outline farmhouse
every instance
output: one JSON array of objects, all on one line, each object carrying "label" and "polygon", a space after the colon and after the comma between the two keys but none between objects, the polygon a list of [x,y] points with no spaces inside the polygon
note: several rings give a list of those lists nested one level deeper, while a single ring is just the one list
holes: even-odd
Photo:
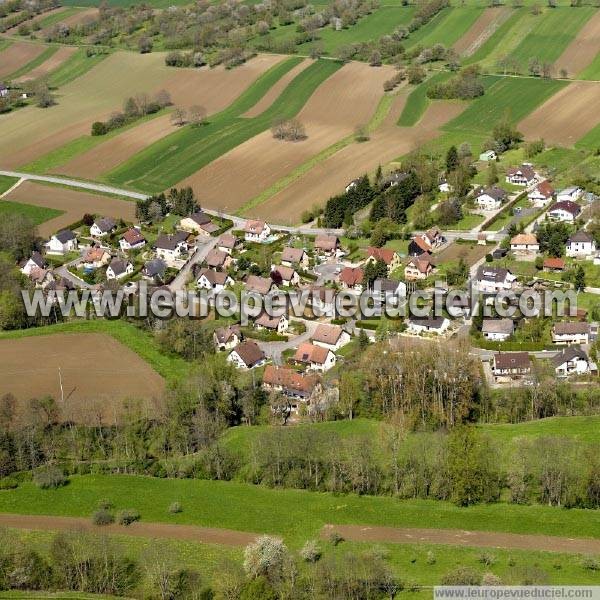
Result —
[{"label": "farmhouse", "polygon": [[300,248],[285,247],[282,252],[281,259],[281,264],[287,267],[296,267],[298,266],[304,269],[307,269],[309,265],[309,258],[304,249]]},{"label": "farmhouse", "polygon": [[597,370],[596,366],[589,358],[585,351],[577,346],[570,346],[552,359],[552,363],[557,376],[562,378],[572,375],[580,375],[592,372]]},{"label": "farmhouse", "polygon": [[525,163],[518,167],[508,167],[506,175],[506,182],[514,185],[523,186],[530,186],[537,182],[538,178],[537,174],[531,164]]},{"label": "farmhouse", "polygon": [[562,222],[574,222],[581,212],[581,207],[574,202],[568,200],[566,201],[558,202],[552,206],[552,208],[548,211],[548,215],[551,220]]},{"label": "farmhouse", "polygon": [[271,316],[264,312],[255,320],[254,325],[258,330],[265,329],[281,334],[285,333],[288,329],[289,323],[286,315],[275,316]]},{"label": "farmhouse", "polygon": [[47,269],[47,264],[45,260],[42,255],[38,251],[33,251],[29,259],[22,261],[20,268],[21,272],[28,277],[33,269]]},{"label": "farmhouse", "polygon": [[534,234],[524,233],[519,233],[510,240],[510,249],[513,253],[522,254],[536,254],[539,250],[539,244],[537,238]]},{"label": "farmhouse", "polygon": [[262,243],[267,241],[271,233],[271,230],[268,224],[261,220],[248,220],[244,226],[245,240],[248,242],[255,242]]},{"label": "farmhouse", "polygon": [[596,251],[596,244],[594,239],[590,234],[583,230],[580,230],[568,238],[566,245],[566,257],[582,257],[594,255]]},{"label": "farmhouse", "polygon": [[555,191],[548,181],[543,181],[527,194],[530,201],[535,207],[540,208],[545,207],[554,199]]},{"label": "farmhouse", "polygon": [[557,197],[558,202],[568,201],[575,202],[580,198],[581,198],[583,194],[583,190],[581,188],[574,186],[575,187],[570,187],[562,190],[558,192]]},{"label": "farmhouse", "polygon": [[401,260],[399,254],[391,249],[372,247],[367,247],[367,254],[368,256],[365,263],[375,263],[378,261],[382,261],[386,264],[388,273],[389,274],[401,266]]},{"label": "farmhouse", "polygon": [[187,241],[189,234],[183,231],[178,231],[170,235],[162,235],[157,238],[154,246],[158,257],[168,261],[172,261],[181,258],[189,249]]},{"label": "farmhouse", "polygon": [[485,338],[492,341],[505,341],[513,334],[514,328],[514,324],[512,320],[507,318],[502,319],[484,319],[482,325],[482,333]]},{"label": "farmhouse", "polygon": [[273,291],[278,289],[270,278],[266,278],[254,275],[248,275],[245,282],[245,285],[247,292],[256,293],[262,295],[266,295]]},{"label": "farmhouse", "polygon": [[498,210],[506,199],[508,195],[506,191],[499,187],[493,186],[494,187],[480,188],[475,191],[475,200],[478,207],[482,210],[492,211],[493,210]]},{"label": "farmhouse", "polygon": [[146,245],[146,241],[139,229],[134,227],[129,229],[124,233],[119,241],[120,248],[123,251],[137,250]]},{"label": "farmhouse", "polygon": [[241,343],[233,349],[227,358],[228,361],[238,368],[244,370],[248,370],[261,365],[265,362],[265,354],[255,342],[247,340]]},{"label": "farmhouse", "polygon": [[334,235],[317,235],[315,239],[314,245],[315,251],[316,251],[322,254],[331,255],[336,254],[339,247],[339,239]]},{"label": "farmhouse", "polygon": [[334,351],[336,351],[350,341],[350,335],[339,326],[326,324],[320,324],[316,329],[311,338],[312,344]]},{"label": "farmhouse", "polygon": [[447,330],[450,324],[449,320],[444,317],[411,317],[407,322],[408,324],[407,331],[412,334],[433,333],[440,335]]},{"label": "farmhouse", "polygon": [[185,217],[180,220],[179,227],[183,230],[205,236],[209,236],[220,229],[215,223],[213,223],[208,215],[202,211],[198,211],[186,217]]},{"label": "farmhouse", "polygon": [[49,254],[64,254],[68,252],[76,250],[78,247],[78,241],[74,232],[67,230],[63,230],[52,236],[46,244],[47,252]]},{"label": "farmhouse", "polygon": [[425,255],[411,258],[407,263],[404,270],[404,278],[408,281],[413,281],[425,279],[433,273],[434,267],[429,256]]},{"label": "farmhouse", "polygon": [[306,365],[308,369],[324,372],[330,370],[336,363],[336,355],[329,349],[306,342],[300,344],[294,356],[294,360],[299,363]]},{"label": "farmhouse", "polygon": [[237,241],[236,237],[229,233],[225,233],[218,238],[217,245],[217,249],[230,255],[236,247]]},{"label": "farmhouse", "polygon": [[116,223],[114,219],[108,217],[104,217],[95,221],[90,228],[90,234],[94,237],[104,237],[116,230]]},{"label": "farmhouse", "polygon": [[590,325],[586,322],[574,321],[572,322],[563,322],[555,323],[552,330],[552,342],[560,344],[585,344],[589,343],[590,337]]},{"label": "farmhouse", "polygon": [[113,259],[110,264],[107,268],[106,272],[106,276],[107,280],[117,279],[121,279],[127,276],[132,274],[134,270],[134,266],[131,262],[118,259]]},{"label": "farmhouse", "polygon": [[216,293],[221,292],[226,287],[234,284],[234,280],[226,273],[221,271],[217,271],[207,268],[202,268],[199,273],[196,281],[199,288],[212,290]]},{"label": "farmhouse", "polygon": [[528,352],[511,352],[509,353],[498,353],[494,355],[493,362],[493,374],[497,377],[508,377],[516,379],[531,373],[531,362]]},{"label": "farmhouse", "polygon": [[165,274],[167,267],[166,263],[161,259],[157,258],[146,262],[142,270],[142,278],[152,281],[156,283],[164,281]]},{"label": "farmhouse", "polygon": [[213,342],[218,351],[223,351],[230,350],[234,348],[242,341],[243,337],[239,325],[232,325],[230,326],[217,328],[213,333]]},{"label": "farmhouse", "polygon": [[480,292],[489,293],[494,293],[512,289],[517,278],[505,268],[497,267],[489,267],[481,264],[478,268],[475,280],[477,287]]},{"label": "farmhouse", "polygon": [[280,265],[272,265],[271,276],[273,280],[279,282],[280,279],[282,286],[295,286],[300,283],[300,279],[299,275],[294,268],[286,266]]},{"label": "farmhouse", "polygon": [[232,257],[227,253],[215,248],[208,252],[205,261],[208,267],[214,269],[227,269],[230,265],[232,261]]},{"label": "farmhouse", "polygon": [[358,267],[345,267],[341,272],[339,276],[339,281],[344,289],[351,289],[360,292],[363,290],[363,283],[364,273],[362,269]]},{"label": "farmhouse", "polygon": [[[268,390],[274,390],[280,392],[289,398],[301,400],[304,403],[308,403],[313,395],[320,387],[318,377],[313,374],[303,375],[288,367],[283,367],[271,365],[267,365],[263,375],[263,387]],[[292,413],[297,413],[299,409],[298,402],[291,402],[290,409]]]}]

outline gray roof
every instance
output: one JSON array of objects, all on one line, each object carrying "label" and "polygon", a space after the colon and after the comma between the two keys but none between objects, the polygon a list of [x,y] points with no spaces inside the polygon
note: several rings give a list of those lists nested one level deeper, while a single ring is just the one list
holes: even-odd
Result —
[{"label": "gray roof", "polygon": [[476,193],[477,198],[478,197],[485,194],[489,196],[498,201],[504,200],[508,195],[506,191],[501,188],[495,186],[493,187],[483,188],[479,188]]},{"label": "gray roof", "polygon": [[177,231],[173,234],[169,235],[164,235],[159,236],[155,243],[155,248],[159,248],[169,250],[174,250],[179,244],[187,239],[189,235],[187,232],[181,231]]},{"label": "gray roof", "polygon": [[507,318],[503,319],[484,319],[482,325],[482,333],[491,333],[512,334],[514,329],[514,322],[510,319]]},{"label": "gray roof", "polygon": [[572,235],[568,239],[568,243],[573,242],[592,242],[594,238],[590,234],[583,230],[579,230],[579,231]]},{"label": "gray roof", "polygon": [[115,220],[109,217],[104,217],[95,221],[95,225],[104,233],[107,233],[111,231],[115,228],[116,224]]},{"label": "gray roof", "polygon": [[504,268],[500,267],[490,267],[485,265],[481,265],[478,269],[476,279],[479,281],[483,281],[502,282],[506,280],[508,274],[508,270]]},{"label": "gray roof", "polygon": [[555,368],[559,367],[566,362],[570,361],[576,358],[580,358],[584,360],[588,361],[588,356],[580,347],[576,346],[570,346],[554,357],[553,356],[552,362]]},{"label": "gray roof", "polygon": [[144,272],[146,276],[150,277],[161,276],[166,272],[167,266],[165,262],[161,259],[157,258],[149,261],[145,264],[144,268]]},{"label": "gray roof", "polygon": [[119,259],[115,259],[111,261],[109,266],[115,275],[119,275],[125,273],[127,268],[128,263],[126,261]]},{"label": "gray roof", "polygon": [[64,244],[69,241],[76,239],[76,236],[73,231],[69,230],[61,230],[54,236],[63,244]]}]

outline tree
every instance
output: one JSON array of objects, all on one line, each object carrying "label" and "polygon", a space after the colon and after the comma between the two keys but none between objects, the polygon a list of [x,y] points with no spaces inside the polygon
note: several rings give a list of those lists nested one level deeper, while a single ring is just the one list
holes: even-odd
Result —
[{"label": "tree", "polygon": [[47,108],[52,106],[56,103],[54,95],[50,91],[46,83],[40,83],[36,88],[35,93],[37,101],[37,106],[41,108]]},{"label": "tree", "polygon": [[153,43],[151,39],[146,36],[141,36],[138,41],[138,46],[139,52],[143,54],[152,52],[153,47]]},{"label": "tree", "polygon": [[171,122],[179,127],[183,126],[186,122],[187,113],[185,109],[181,107],[175,107],[171,116]]},{"label": "tree", "polygon": [[382,59],[380,51],[374,50],[371,54],[369,61],[370,66],[375,67],[380,67],[382,63]]},{"label": "tree", "polygon": [[202,106],[194,105],[189,108],[188,115],[188,119],[192,127],[198,127],[206,123],[207,113],[206,109]]},{"label": "tree", "polygon": [[489,187],[493,186],[498,183],[499,179],[498,177],[497,166],[495,160],[488,163],[486,182]]},{"label": "tree", "polygon": [[248,576],[252,579],[256,579],[260,577],[264,577],[271,583],[279,581],[283,575],[286,564],[290,560],[288,549],[281,538],[265,535],[259,537],[245,548],[243,566]]},{"label": "tree", "polygon": [[372,289],[375,280],[387,277],[387,266],[385,262],[381,260],[372,261],[372,260],[366,263],[363,269],[364,274],[363,279],[369,289]]},{"label": "tree", "polygon": [[583,291],[586,286],[586,276],[585,271],[581,265],[578,265],[575,271],[574,278],[574,287],[577,292]]},{"label": "tree", "polygon": [[449,146],[446,156],[446,170],[448,173],[453,171],[457,168],[459,164],[459,160],[458,151],[455,145]]}]

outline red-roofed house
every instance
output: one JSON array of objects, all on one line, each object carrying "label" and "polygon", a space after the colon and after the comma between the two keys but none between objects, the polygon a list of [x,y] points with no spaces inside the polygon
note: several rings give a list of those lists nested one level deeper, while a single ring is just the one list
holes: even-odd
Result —
[{"label": "red-roofed house", "polygon": [[386,265],[389,274],[401,266],[401,259],[397,252],[387,248],[367,247],[367,254],[368,256],[365,263],[374,263],[378,261],[383,261]]},{"label": "red-roofed house", "polygon": [[308,369],[321,371],[324,372],[332,368],[336,363],[336,355],[329,349],[306,342],[299,345],[293,360],[299,363],[307,365]]},{"label": "red-roofed house", "polygon": [[343,288],[348,289],[352,289],[359,292],[363,291],[363,283],[364,273],[362,269],[358,267],[345,267],[341,272],[339,276],[339,280]]}]

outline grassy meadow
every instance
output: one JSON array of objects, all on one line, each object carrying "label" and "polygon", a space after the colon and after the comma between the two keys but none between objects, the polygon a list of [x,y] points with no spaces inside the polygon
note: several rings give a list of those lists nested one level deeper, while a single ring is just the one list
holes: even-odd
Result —
[{"label": "grassy meadow", "polygon": [[63,214],[62,211],[50,208],[18,203],[6,200],[0,200],[0,219],[9,215],[19,214],[27,218],[36,225],[40,224]]}]

